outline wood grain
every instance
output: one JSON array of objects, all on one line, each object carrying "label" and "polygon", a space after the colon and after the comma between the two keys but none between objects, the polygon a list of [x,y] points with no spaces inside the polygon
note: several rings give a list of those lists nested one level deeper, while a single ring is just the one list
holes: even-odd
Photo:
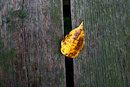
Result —
[{"label": "wood grain", "polygon": [[5,87],[64,87],[66,86],[65,81],[65,70],[64,57],[60,52],[60,42],[63,38],[64,34],[63,23],[62,0],[10,0],[4,0],[0,1],[0,86]]},{"label": "wood grain", "polygon": [[130,28],[129,23],[130,23],[129,6],[129,0],[71,0],[71,11],[72,25],[73,29],[79,25],[83,20],[84,22],[85,42],[85,44],[82,51],[80,52],[78,57],[74,60],[74,79],[75,87],[128,87],[130,86],[129,82],[130,78],[130,61],[129,57],[130,57],[129,53],[130,51],[129,49],[130,45],[129,46],[130,41],[128,37],[130,36],[130,33],[128,29]]}]

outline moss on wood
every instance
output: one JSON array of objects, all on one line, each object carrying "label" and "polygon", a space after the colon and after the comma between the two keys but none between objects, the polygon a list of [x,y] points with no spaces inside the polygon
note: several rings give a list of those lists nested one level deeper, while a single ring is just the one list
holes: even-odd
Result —
[{"label": "moss on wood", "polygon": [[2,15],[2,25],[3,27],[5,23],[7,27],[8,32],[9,31],[12,32],[16,29],[21,29],[23,27],[23,23],[26,16],[26,12],[22,10],[21,9],[17,10],[10,9],[6,14]]}]

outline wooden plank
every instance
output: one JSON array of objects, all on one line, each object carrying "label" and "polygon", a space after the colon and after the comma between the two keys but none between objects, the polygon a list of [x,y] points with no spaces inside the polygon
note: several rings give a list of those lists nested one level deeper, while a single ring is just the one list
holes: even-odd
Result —
[{"label": "wooden plank", "polygon": [[75,87],[129,87],[130,85],[128,81],[130,80],[130,58],[129,60],[130,54],[129,56],[130,48],[130,40],[128,37],[130,36],[130,32],[128,29],[130,28],[129,23],[130,25],[129,5],[129,0],[71,0],[71,9],[72,27],[74,28],[78,26],[81,22],[82,21],[84,21],[85,42],[84,48],[76,59],[74,59],[74,79]]},{"label": "wooden plank", "polygon": [[[18,62],[20,58],[19,57],[15,57],[15,52],[17,48],[15,47],[16,43],[15,42],[17,38],[18,40],[18,36],[16,39],[15,36],[15,32],[16,34],[18,30],[17,29],[21,30],[22,26],[20,25],[22,24],[21,20],[22,20],[18,14],[20,12],[24,12],[20,9],[22,9],[22,5],[23,1],[21,0],[13,1],[15,0],[0,0],[0,87],[17,87],[20,82],[20,80],[17,79],[22,79],[21,84],[22,83],[23,83],[22,81],[26,81],[27,79],[24,74],[23,72],[22,74],[20,70],[19,71],[15,68],[19,68],[20,65],[21,65],[21,63],[19,63]],[[21,77],[19,77],[17,72],[19,72],[19,74],[21,74]],[[24,84],[22,85],[26,87],[26,84]],[[19,66],[17,66],[16,63],[17,63],[19,64]],[[19,85],[20,87],[20,84]]]},{"label": "wooden plank", "polygon": [[[0,86],[5,87],[58,87],[65,87],[65,72],[64,57],[60,52],[60,42],[63,38],[64,36],[63,23],[62,0],[16,0],[1,0],[2,6],[0,6],[0,59],[0,78]],[[9,66],[8,67],[5,72],[5,66]]]}]

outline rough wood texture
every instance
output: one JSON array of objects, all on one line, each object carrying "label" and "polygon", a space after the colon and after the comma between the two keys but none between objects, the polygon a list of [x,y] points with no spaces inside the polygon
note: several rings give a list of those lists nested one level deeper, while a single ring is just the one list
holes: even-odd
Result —
[{"label": "rough wood texture", "polygon": [[129,40],[130,34],[130,30],[129,32],[130,27],[129,2],[129,0],[71,0],[71,7],[72,27],[74,28],[78,26],[81,22],[82,21],[84,21],[85,42],[85,44],[83,49],[79,54],[79,56],[75,59],[74,60],[74,77],[75,87],[129,87],[130,85],[129,80],[130,82],[130,54],[129,56],[130,48],[130,38]]},{"label": "rough wood texture", "polygon": [[60,42],[63,38],[64,35],[63,24],[62,0],[0,0],[0,87],[65,87],[65,72],[64,61],[64,57],[60,52]]}]

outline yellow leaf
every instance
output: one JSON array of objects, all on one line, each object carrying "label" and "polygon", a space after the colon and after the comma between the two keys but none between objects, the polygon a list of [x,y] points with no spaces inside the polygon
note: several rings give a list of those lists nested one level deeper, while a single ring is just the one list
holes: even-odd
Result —
[{"label": "yellow leaf", "polygon": [[83,22],[79,25],[80,26],[76,28],[71,31],[70,32],[69,34],[65,36],[65,37],[61,42],[61,53],[67,57],[72,58],[73,58],[77,57],[81,49],[82,49],[85,42],[84,41],[83,25]]}]

